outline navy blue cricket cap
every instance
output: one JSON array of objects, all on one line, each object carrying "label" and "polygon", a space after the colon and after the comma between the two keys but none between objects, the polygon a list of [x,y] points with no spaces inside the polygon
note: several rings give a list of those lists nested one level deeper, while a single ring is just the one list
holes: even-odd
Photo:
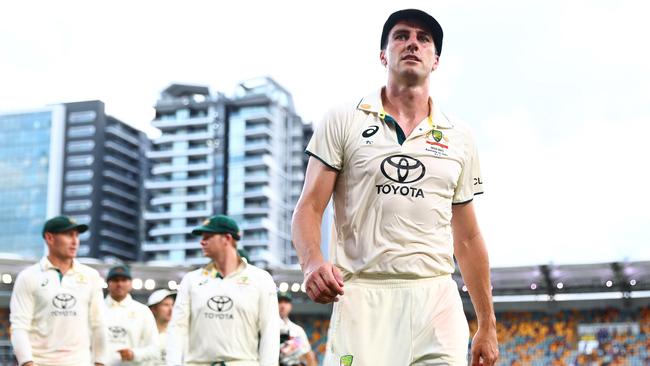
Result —
[{"label": "navy blue cricket cap", "polygon": [[440,56],[442,47],[443,37],[443,31],[438,21],[426,12],[416,9],[405,9],[394,12],[390,15],[384,24],[381,37],[380,49],[383,50],[386,48],[388,41],[388,36],[393,27],[400,21],[409,20],[413,20],[421,22],[432,35],[436,49],[437,56]]}]

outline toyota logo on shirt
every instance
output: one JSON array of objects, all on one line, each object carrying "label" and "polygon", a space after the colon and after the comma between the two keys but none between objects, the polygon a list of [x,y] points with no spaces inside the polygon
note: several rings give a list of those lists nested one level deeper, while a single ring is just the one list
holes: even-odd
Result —
[{"label": "toyota logo on shirt", "polygon": [[215,296],[208,299],[207,306],[212,310],[216,312],[226,312],[232,309],[233,305],[232,299],[226,296]]},{"label": "toyota logo on shirt", "polygon": [[392,155],[383,160],[380,167],[382,174],[387,178],[396,183],[413,183],[419,181],[424,177],[426,169],[423,163],[419,160],[406,155]]},{"label": "toyota logo on shirt", "polygon": [[112,327],[108,327],[110,335],[113,340],[116,340],[124,338],[127,336],[127,331],[125,328],[118,326],[110,326]]},{"label": "toyota logo on shirt", "polygon": [[61,293],[54,296],[52,302],[53,306],[58,309],[63,310],[69,310],[74,308],[77,302],[76,298],[72,295],[67,293]]}]

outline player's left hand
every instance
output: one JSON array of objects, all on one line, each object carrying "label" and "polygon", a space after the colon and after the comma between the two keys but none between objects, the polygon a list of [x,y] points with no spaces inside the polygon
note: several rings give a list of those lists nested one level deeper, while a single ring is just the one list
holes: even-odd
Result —
[{"label": "player's left hand", "polygon": [[471,366],[494,366],[499,354],[497,339],[496,329],[493,325],[488,327],[479,327],[473,338],[471,352]]},{"label": "player's left hand", "polygon": [[134,358],[134,354],[132,350],[128,349],[122,349],[117,351],[120,353],[121,359],[123,361],[132,361]]}]

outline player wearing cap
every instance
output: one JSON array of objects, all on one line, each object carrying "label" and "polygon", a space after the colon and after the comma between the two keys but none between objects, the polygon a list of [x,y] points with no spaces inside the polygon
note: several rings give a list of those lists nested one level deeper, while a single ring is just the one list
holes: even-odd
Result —
[{"label": "player wearing cap", "polygon": [[166,365],[166,357],[167,335],[168,325],[171,319],[172,310],[176,296],[176,292],[171,291],[164,289],[160,289],[153,292],[149,297],[147,303],[156,321],[158,332],[158,342],[159,346],[157,356],[146,365],[155,366],[161,366]]},{"label": "player wearing cap", "polygon": [[287,292],[278,292],[278,301],[280,320],[280,340],[281,344],[280,351],[280,366],[317,366],[316,358],[310,347],[309,340],[303,328],[291,321],[289,317],[292,310],[292,295]]},{"label": "player wearing cap", "polygon": [[130,293],[132,289],[132,277],[129,267],[122,265],[111,267],[107,275],[108,295],[105,299],[108,337],[108,365],[139,365],[158,356],[158,340],[156,324],[153,316],[148,307],[133,299]]},{"label": "player wearing cap", "polygon": [[[482,193],[482,183],[475,143],[468,127],[442,113],[439,104],[429,97],[430,75],[438,66],[443,36],[442,28],[434,18],[421,10],[409,9],[393,13],[386,21],[381,36],[379,59],[388,72],[385,86],[352,105],[333,109],[316,128],[306,151],[310,155],[303,192],[294,212],[292,235],[305,276],[306,292],[313,300],[322,303],[335,302],[330,326],[325,365],[379,366],[384,365],[466,365],[469,333],[456,283],[452,279],[455,255],[477,313],[479,327],[472,344],[472,364],[494,365],[498,354],[495,319],[492,305],[487,251],[478,226],[472,202],[474,195]],[[333,192],[336,236],[330,248],[331,263],[324,261],[320,248],[320,225],[322,214]]]},{"label": "player wearing cap", "polygon": [[17,277],[10,299],[11,342],[19,365],[74,365],[105,364],[106,337],[104,321],[104,308],[102,302],[102,280],[97,271],[80,263],[75,259],[79,245],[79,233],[87,232],[88,226],[76,223],[73,219],[66,216],[57,216],[46,221],[43,228],[43,237],[48,248],[48,254],[37,263],[23,270]]},{"label": "player wearing cap", "polygon": [[167,364],[171,366],[184,365],[257,366],[277,365],[279,354],[279,326],[276,287],[269,273],[243,261],[237,253],[237,242],[240,238],[239,229],[235,221],[228,216],[216,215],[205,221],[203,225],[193,230],[192,235],[202,235],[201,244],[204,255],[212,260],[204,267],[185,275],[179,287],[169,329],[167,355]]}]

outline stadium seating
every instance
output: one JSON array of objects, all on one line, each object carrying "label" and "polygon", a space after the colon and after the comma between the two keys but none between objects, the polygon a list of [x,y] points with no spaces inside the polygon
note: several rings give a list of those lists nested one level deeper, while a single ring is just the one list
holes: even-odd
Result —
[{"label": "stadium seating", "polygon": [[[497,314],[497,333],[499,341],[500,355],[498,365],[517,366],[587,366],[597,365],[622,366],[650,366],[650,307],[632,311],[622,311],[615,309],[607,309],[560,311],[552,314],[540,312],[506,312]],[[615,332],[599,331],[598,336],[599,346],[587,354],[580,354],[578,350],[579,341],[578,324],[607,323],[621,323],[632,322],[639,324],[640,330],[638,336],[631,333],[619,334]],[[317,316],[301,316],[294,319],[297,323],[303,325],[309,337],[320,364],[323,359],[327,338],[328,320]],[[475,334],[477,327],[476,320],[470,317],[469,322],[471,334]]]}]

